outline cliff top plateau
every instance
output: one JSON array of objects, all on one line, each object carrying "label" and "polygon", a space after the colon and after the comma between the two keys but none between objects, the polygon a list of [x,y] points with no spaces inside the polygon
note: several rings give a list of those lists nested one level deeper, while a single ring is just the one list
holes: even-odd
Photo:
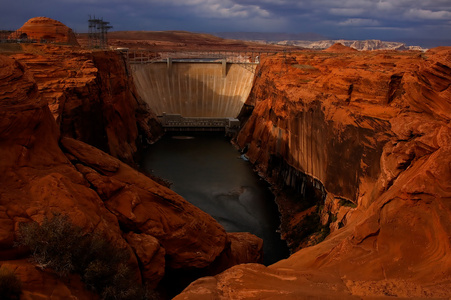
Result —
[{"label": "cliff top plateau", "polygon": [[[108,45],[114,48],[123,47],[133,49],[145,49],[157,51],[222,51],[226,50],[231,51],[280,51],[284,49],[299,49],[299,47],[271,45],[266,45],[248,41],[225,39],[209,34],[187,32],[185,31],[113,31],[108,33]],[[79,34],[77,38],[81,45],[88,45],[88,34]]]}]

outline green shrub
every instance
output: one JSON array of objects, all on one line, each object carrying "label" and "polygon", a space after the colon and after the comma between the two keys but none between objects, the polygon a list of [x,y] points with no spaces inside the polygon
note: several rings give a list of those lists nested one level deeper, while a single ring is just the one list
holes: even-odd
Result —
[{"label": "green shrub", "polygon": [[0,299],[9,300],[20,299],[20,295],[22,294],[22,284],[21,282],[14,273],[14,272],[2,266],[0,269]]},{"label": "green shrub", "polygon": [[326,225],[322,226],[320,230],[317,234],[317,235],[313,244],[317,244],[323,241],[330,233],[329,223]]},{"label": "green shrub", "polygon": [[330,214],[330,219],[329,223],[332,223],[337,221],[337,214]]},{"label": "green shrub", "polygon": [[96,292],[104,299],[146,299],[143,287],[135,281],[135,274],[127,265],[129,258],[129,253],[127,249],[121,249],[114,246],[102,235],[94,233],[83,233],[82,229],[72,224],[66,216],[55,214],[51,220],[46,218],[41,225],[35,222],[20,224],[18,244],[29,247],[32,253],[33,260],[42,268],[52,268],[61,276],[66,276],[70,273],[76,273],[80,275],[87,288]]},{"label": "green shrub", "polygon": [[344,199],[340,199],[339,201],[339,205],[342,206],[354,208],[358,207],[357,206],[356,204],[350,201]]}]

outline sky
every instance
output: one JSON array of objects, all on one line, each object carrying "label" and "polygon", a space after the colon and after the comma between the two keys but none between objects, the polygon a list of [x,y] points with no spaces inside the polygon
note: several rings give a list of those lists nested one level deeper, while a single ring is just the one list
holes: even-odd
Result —
[{"label": "sky", "polygon": [[87,32],[89,15],[94,16],[109,22],[113,27],[112,31],[133,30],[148,30],[152,31],[169,30],[180,30],[211,33],[220,32],[273,32],[296,33],[316,33],[332,39],[372,39],[391,40],[426,39],[451,40],[451,0],[258,0],[106,0],[0,0],[0,29],[17,29],[30,18],[40,16],[50,17],[62,22],[77,32]]}]

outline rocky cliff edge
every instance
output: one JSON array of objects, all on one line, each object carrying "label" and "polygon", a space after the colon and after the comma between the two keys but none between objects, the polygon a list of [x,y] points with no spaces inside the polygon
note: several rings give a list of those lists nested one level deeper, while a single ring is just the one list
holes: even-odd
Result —
[{"label": "rocky cliff edge", "polygon": [[[425,53],[380,51],[367,53],[335,52],[308,52],[263,59],[248,105],[255,107],[236,140],[239,146],[248,149],[247,155],[264,176],[284,187],[299,191],[292,196],[291,210],[282,209],[286,238],[290,231],[303,230],[297,224],[313,210],[321,214],[323,225],[327,225],[331,233],[325,240],[315,245],[308,239],[293,248],[294,253],[288,258],[268,267],[253,264],[234,267],[214,277],[201,279],[191,284],[177,299],[381,299],[394,297],[447,299],[451,293],[451,142],[450,118],[451,114],[451,48],[436,48]],[[323,186],[327,196],[318,200],[308,212],[303,209],[302,187],[305,182],[304,177]],[[277,180],[282,175],[283,183]]]},{"label": "rocky cliff edge", "polygon": [[[236,263],[261,260],[261,240],[252,236],[229,234],[212,218],[186,201],[166,187],[160,185],[116,158],[78,139],[88,138],[83,132],[91,134],[82,120],[91,112],[97,112],[96,121],[105,134],[102,146],[125,161],[135,149],[123,151],[121,145],[134,145],[137,134],[136,118],[130,121],[126,119],[139,113],[139,106],[135,97],[118,96],[116,83],[121,87],[126,87],[127,77],[121,77],[124,68],[113,69],[120,61],[98,52],[91,61],[78,52],[62,53],[53,48],[47,48],[45,53],[20,54],[10,57],[0,56],[0,255],[0,264],[13,271],[22,281],[25,299],[66,299],[70,297],[81,299],[92,299],[98,297],[85,289],[77,276],[71,275],[67,278],[58,277],[51,269],[39,267],[29,261],[29,252],[15,245],[20,224],[35,221],[40,223],[56,214],[68,216],[69,220],[85,232],[96,232],[102,234],[112,245],[129,251],[131,265],[145,284],[154,289],[169,270],[204,270],[205,274],[214,274]],[[110,65],[102,70],[96,69],[101,65]],[[44,72],[52,67],[53,73]],[[66,63],[74,68],[63,67]]]}]

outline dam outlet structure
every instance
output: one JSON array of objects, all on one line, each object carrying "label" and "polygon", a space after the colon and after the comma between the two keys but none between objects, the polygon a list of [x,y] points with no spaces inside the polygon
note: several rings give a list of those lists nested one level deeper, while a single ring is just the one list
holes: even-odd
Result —
[{"label": "dam outlet structure", "polygon": [[239,122],[237,118],[252,88],[256,68],[258,64],[258,56],[254,55],[244,56],[239,53],[229,53],[225,55],[210,55],[203,53],[196,54],[191,53],[188,57],[182,53],[174,53],[170,56],[164,57],[160,56],[153,58],[150,52],[144,60],[143,57],[129,59],[130,68],[138,94],[158,116],[165,131],[217,131],[236,132],[239,128]]}]

